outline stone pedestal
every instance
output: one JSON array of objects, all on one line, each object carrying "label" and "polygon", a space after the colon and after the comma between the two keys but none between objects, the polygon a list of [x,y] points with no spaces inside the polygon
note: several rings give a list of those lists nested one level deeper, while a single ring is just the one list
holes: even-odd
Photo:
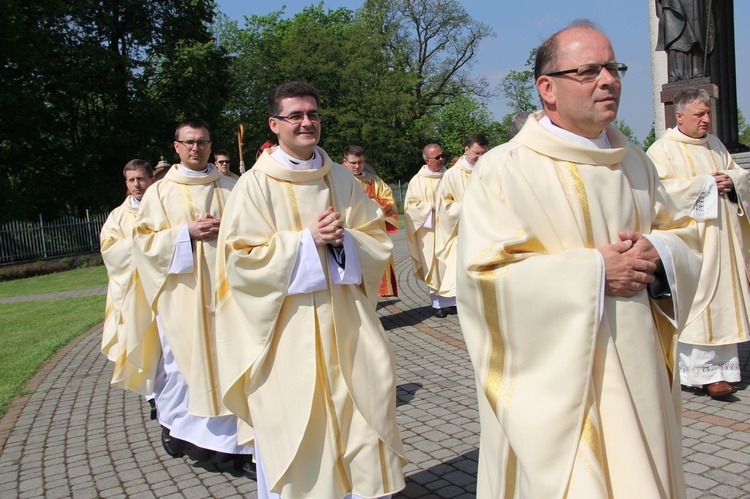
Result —
[{"label": "stone pedestal", "polygon": [[[687,80],[682,80],[670,83],[664,84],[660,95],[660,100],[664,104],[665,128],[672,128],[676,126],[676,121],[674,111],[674,98],[681,92],[689,88],[695,88],[705,90],[711,98],[711,113],[712,117],[717,116],[717,111],[718,87],[710,82],[710,77]],[[709,133],[716,135],[714,119],[710,124]]]},{"label": "stone pedestal", "polygon": [[746,170],[750,170],[750,152],[742,152],[740,153],[732,153],[732,157],[737,164]]}]

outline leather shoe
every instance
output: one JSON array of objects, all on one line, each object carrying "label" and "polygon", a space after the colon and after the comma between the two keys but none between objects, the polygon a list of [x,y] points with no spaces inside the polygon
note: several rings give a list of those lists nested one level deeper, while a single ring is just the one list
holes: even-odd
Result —
[{"label": "leather shoe", "polygon": [[736,392],[737,390],[725,381],[719,381],[704,386],[708,393],[712,398],[722,398],[727,396]]},{"label": "leather shoe", "polygon": [[252,461],[252,457],[249,455],[243,455],[235,457],[234,462],[234,469],[238,471],[242,471],[244,476],[252,480],[257,481],[257,475],[256,464]]},{"label": "leather shoe", "polygon": [[171,437],[169,428],[162,427],[161,442],[166,453],[172,457],[179,457],[183,456],[187,447],[187,442],[173,437]]},{"label": "leather shoe", "polygon": [[441,308],[433,308],[433,312],[435,317],[439,318],[443,318],[447,317],[448,314],[446,310]]},{"label": "leather shoe", "polygon": [[450,306],[446,308],[447,315],[448,314],[453,314],[453,315],[457,314],[457,307],[455,306]]}]

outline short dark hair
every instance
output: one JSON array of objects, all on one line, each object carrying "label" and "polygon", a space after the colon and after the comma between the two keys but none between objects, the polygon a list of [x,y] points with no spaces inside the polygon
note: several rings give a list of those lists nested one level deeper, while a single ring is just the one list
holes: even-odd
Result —
[{"label": "short dark hair", "polygon": [[125,164],[123,171],[123,176],[125,176],[127,171],[134,171],[139,169],[143,169],[145,171],[149,178],[153,178],[153,169],[151,165],[147,161],[140,159],[134,159]]},{"label": "short dark hair", "polygon": [[219,149],[219,150],[213,152],[214,157],[219,156],[224,156],[231,157],[231,156],[227,150],[223,149]]},{"label": "short dark hair", "polygon": [[464,143],[465,147],[471,147],[473,144],[477,144],[481,146],[488,146],[489,142],[487,138],[484,134],[480,133],[473,133],[467,136]]},{"label": "short dark hair", "polygon": [[314,98],[318,107],[320,107],[319,93],[314,87],[306,83],[292,81],[283,83],[274,88],[269,95],[267,100],[269,116],[274,116],[279,114],[281,110],[281,100],[287,98],[310,96]]},{"label": "short dark hair", "polygon": [[541,76],[561,69],[554,67],[557,62],[559,48],[558,43],[558,38],[560,34],[568,30],[576,28],[590,28],[600,32],[595,23],[587,19],[576,19],[564,28],[554,33],[541,44],[538,49],[536,54],[534,66],[534,77],[535,81]]},{"label": "short dark hair", "polygon": [[364,150],[361,146],[355,145],[351,145],[347,147],[346,147],[343,154],[345,160],[347,156],[352,155],[358,157],[364,156],[365,154]]},{"label": "short dark hair", "polygon": [[211,131],[209,126],[207,122],[199,118],[187,118],[180,122],[177,126],[175,130],[175,141],[179,140],[179,131],[183,128],[187,127],[195,129],[204,128],[208,131],[210,140],[211,135]]},{"label": "short dark hair", "polygon": [[706,90],[698,88],[689,88],[682,91],[676,95],[673,101],[675,112],[683,113],[688,104],[697,101],[702,104],[710,106],[711,98]]}]

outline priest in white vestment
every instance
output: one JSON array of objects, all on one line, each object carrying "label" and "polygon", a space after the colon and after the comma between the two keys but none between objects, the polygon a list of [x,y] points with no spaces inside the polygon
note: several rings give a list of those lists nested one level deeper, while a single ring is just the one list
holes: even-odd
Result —
[{"label": "priest in white vestment", "polygon": [[[100,249],[108,276],[108,288],[101,351],[114,365],[111,384],[127,389],[142,387],[145,396],[152,401],[153,380],[149,380],[141,365],[136,365],[128,360],[128,345],[139,345],[152,357],[151,362],[159,358],[158,334],[153,313],[147,302],[133,258],[133,228],[142,197],[155,180],[151,165],[143,160],[135,159],[128,162],[123,170],[128,195],[124,202],[110,213],[100,232]],[[138,340],[140,336],[146,339],[142,342]]]},{"label": "priest in white vestment", "polygon": [[423,149],[422,153],[425,163],[416,175],[410,180],[404,200],[404,216],[408,247],[412,262],[414,275],[419,280],[427,284],[433,312],[436,317],[443,318],[447,316],[450,308],[456,306],[455,297],[439,297],[438,280],[431,275],[431,270],[435,264],[435,213],[437,205],[437,190],[445,170],[444,166],[445,158],[442,148],[437,144],[428,144]]},{"label": "priest in white vestment", "polygon": [[375,310],[381,278],[393,246],[386,232],[381,209],[366,196],[351,173],[316,146],[320,136],[321,119],[317,90],[302,82],[287,82],[275,88],[269,99],[269,127],[278,137],[279,146],[265,150],[252,169],[240,178],[228,204],[219,235],[217,306],[217,358],[224,404],[243,421],[253,427],[258,471],[258,498],[323,498],[330,499],[387,497],[405,487],[401,469],[404,454],[396,421],[395,356]]},{"label": "priest in white vestment", "polygon": [[178,124],[173,145],[181,160],[180,164],[173,165],[164,178],[156,183],[144,196],[136,223],[134,241],[134,256],[147,298],[156,316],[163,358],[163,370],[156,371],[156,366],[149,366],[156,377],[156,402],[159,422],[164,427],[163,444],[169,455],[182,455],[180,441],[187,442],[186,453],[195,460],[234,460],[236,467],[243,467],[246,475],[253,479],[252,463],[246,456],[252,453],[252,448],[238,443],[238,420],[222,404],[219,391],[216,355],[214,313],[214,277],[216,262],[216,240],[226,204],[236,181],[224,175],[208,162],[211,140],[208,126],[202,119],[188,119]]},{"label": "priest in white vestment", "polygon": [[678,349],[680,380],[686,386],[703,387],[711,397],[721,399],[737,391],[729,382],[741,382],[737,343],[748,341],[750,332],[748,317],[750,302],[748,275],[750,260],[750,226],[747,219],[750,206],[749,173],[737,165],[719,139],[707,132],[710,122],[710,97],[704,89],[688,89],[674,97],[677,127],[670,129],[648,149],[648,154],[656,166],[663,184],[676,202],[683,204],[697,222],[702,241],[703,263],[699,287],[685,329],[680,333]]},{"label": "priest in white vestment", "polygon": [[531,116],[515,139],[486,153],[478,163],[465,191],[459,238],[458,308],[460,322],[476,375],[481,427],[477,498],[685,498],[680,431],[679,384],[674,373],[676,330],[685,320],[694,292],[701,262],[696,249],[698,232],[689,217],[679,220],[651,162],[614,127],[625,65],[617,62],[609,40],[586,20],[556,33],[539,47],[536,62],[536,84],[544,110]]},{"label": "priest in white vestment", "polygon": [[454,165],[443,176],[438,188],[436,216],[435,241],[435,261],[432,268],[433,273],[438,285],[438,296],[446,298],[456,298],[457,248],[459,222],[464,194],[466,184],[477,162],[488,149],[489,142],[485,135],[480,133],[472,133],[465,140],[465,152]]}]

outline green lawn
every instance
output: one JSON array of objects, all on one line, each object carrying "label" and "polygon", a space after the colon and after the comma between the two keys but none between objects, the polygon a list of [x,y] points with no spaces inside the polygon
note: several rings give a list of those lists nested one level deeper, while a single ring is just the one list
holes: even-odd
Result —
[{"label": "green lawn", "polygon": [[57,292],[102,287],[107,286],[107,275],[105,266],[98,266],[78,269],[70,271],[4,282],[0,282],[0,298]]},{"label": "green lawn", "polygon": [[[22,392],[27,382],[47,359],[73,339],[103,320],[105,301],[105,295],[30,302],[0,304],[0,391],[0,418],[4,415],[13,399]],[[106,285],[106,267],[100,266],[43,276],[0,283],[0,297],[18,296],[102,287]]]}]

